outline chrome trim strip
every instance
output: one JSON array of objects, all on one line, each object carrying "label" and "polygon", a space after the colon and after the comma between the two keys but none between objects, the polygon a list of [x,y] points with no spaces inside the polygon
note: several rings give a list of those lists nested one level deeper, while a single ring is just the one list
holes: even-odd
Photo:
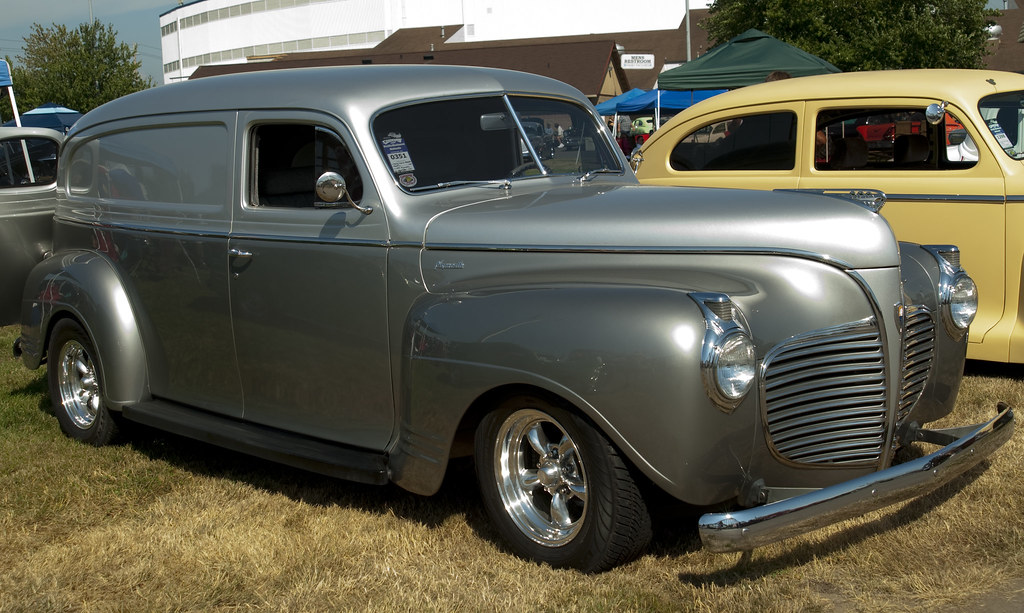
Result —
[{"label": "chrome trim strip", "polygon": [[[729,247],[670,247],[632,246],[602,247],[571,245],[504,245],[459,243],[457,244],[431,243],[422,246],[425,250],[504,252],[530,252],[553,253],[563,252],[584,253],[632,253],[648,255],[653,254],[742,255],[796,257],[832,266],[841,270],[850,271],[855,269],[850,263],[817,253],[798,250],[771,248]],[[898,264],[891,267],[898,268]]]},{"label": "chrome trim strip", "polygon": [[526,132],[518,115],[512,105],[508,95],[506,93],[502,98],[507,111],[513,120],[518,132],[518,136],[521,143],[525,144],[532,158],[533,163],[540,171],[542,175],[547,176],[549,172],[546,166],[541,162],[541,158],[530,140],[526,135]]},{"label": "chrome trim strip", "polygon": [[887,196],[882,190],[859,188],[780,188],[772,191],[779,192],[790,192],[819,195],[842,199],[849,202],[853,202],[875,213],[879,212],[887,202]]},{"label": "chrome trim strip", "polygon": [[929,455],[810,493],[753,508],[733,512],[704,514],[698,522],[701,540],[708,550],[719,553],[745,551],[815,530],[902,501],[922,496],[945,484],[984,460],[1011,438],[1014,428],[1013,409],[1004,403],[999,403],[997,416],[985,423],[976,425],[964,436]]},{"label": "chrome trim strip", "polygon": [[[325,239],[318,237],[289,236],[250,234],[239,234],[227,232],[217,232],[186,230],[178,230],[167,228],[157,228],[150,226],[138,226],[126,224],[91,222],[85,222],[78,220],[61,219],[57,222],[68,225],[143,233],[150,235],[186,236],[200,238],[252,240],[283,242],[295,242],[325,244],[339,244],[353,246],[388,247],[392,244],[386,240],[373,241],[350,239]],[[411,243],[411,246],[420,247],[420,243]]]},{"label": "chrome trim strip", "polygon": [[1002,203],[1008,199],[1003,196],[948,194],[905,194],[887,193],[889,203],[895,200],[926,202],[976,203],[983,204]]}]

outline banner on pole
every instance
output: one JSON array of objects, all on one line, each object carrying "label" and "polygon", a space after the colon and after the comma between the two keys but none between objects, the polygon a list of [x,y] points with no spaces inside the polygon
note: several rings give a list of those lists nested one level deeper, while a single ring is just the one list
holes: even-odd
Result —
[{"label": "banner on pole", "polygon": [[9,87],[13,85],[13,83],[8,63],[4,60],[0,60],[0,87]]}]

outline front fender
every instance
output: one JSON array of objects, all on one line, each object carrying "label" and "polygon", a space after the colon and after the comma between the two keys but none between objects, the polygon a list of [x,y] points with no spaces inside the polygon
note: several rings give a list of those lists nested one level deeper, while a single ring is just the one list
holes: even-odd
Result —
[{"label": "front fender", "polygon": [[732,498],[737,492],[737,465],[747,465],[755,431],[756,403],[752,393],[731,415],[717,409],[708,398],[701,379],[700,352],[705,330],[703,315],[685,290],[651,287],[578,285],[424,296],[407,321],[400,407],[401,433],[391,458],[392,478],[405,488],[431,494],[440,485],[451,444],[466,409],[488,391],[509,386],[523,386],[556,394],[585,414],[646,476],[671,494],[694,503]]},{"label": "front fender", "polygon": [[[920,245],[909,243],[900,243],[901,268],[905,305],[922,305],[930,312],[934,329],[934,353],[931,372],[916,403],[902,420],[905,425],[914,422],[922,424],[936,420],[950,413],[953,409],[962,377],[967,348],[967,334],[957,338],[952,337],[944,324],[942,310],[939,299],[939,289],[942,282],[942,270],[936,256]],[[908,323],[915,314],[906,313],[904,319]]]},{"label": "front fender", "polygon": [[59,318],[72,317],[84,327],[95,344],[103,378],[102,384],[108,408],[117,409],[147,398],[149,394],[145,352],[135,314],[116,270],[106,258],[99,254],[87,251],[72,251],[58,254],[39,263],[29,275],[23,296],[21,317],[22,333],[19,341],[24,365],[37,369],[44,360],[50,331]]}]

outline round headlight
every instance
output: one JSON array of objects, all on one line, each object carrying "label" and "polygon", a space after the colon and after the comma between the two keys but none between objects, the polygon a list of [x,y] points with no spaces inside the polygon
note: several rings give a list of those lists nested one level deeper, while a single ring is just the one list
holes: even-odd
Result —
[{"label": "round headlight", "polygon": [[749,337],[741,332],[727,337],[718,349],[714,367],[714,376],[717,389],[724,399],[735,406],[748,392],[755,378],[755,354],[753,344]]},{"label": "round headlight", "polygon": [[977,288],[972,279],[966,275],[959,275],[951,287],[949,309],[951,323],[959,329],[967,329],[974,319],[977,312],[978,302]]}]

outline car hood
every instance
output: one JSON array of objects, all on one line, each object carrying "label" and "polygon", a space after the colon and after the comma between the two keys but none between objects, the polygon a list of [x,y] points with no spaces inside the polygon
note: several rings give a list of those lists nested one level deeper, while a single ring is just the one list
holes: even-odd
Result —
[{"label": "car hood", "polygon": [[[794,192],[767,192],[726,189],[646,186],[572,185],[549,190],[525,191],[518,182],[507,195],[482,201],[453,202],[456,206],[432,218],[424,232],[425,249],[481,249],[646,252],[714,251],[729,252],[784,252],[819,255],[852,268],[873,268],[899,266],[899,249],[891,229],[882,217],[853,202],[838,198]],[[466,190],[457,197],[465,198],[478,190]]]}]

